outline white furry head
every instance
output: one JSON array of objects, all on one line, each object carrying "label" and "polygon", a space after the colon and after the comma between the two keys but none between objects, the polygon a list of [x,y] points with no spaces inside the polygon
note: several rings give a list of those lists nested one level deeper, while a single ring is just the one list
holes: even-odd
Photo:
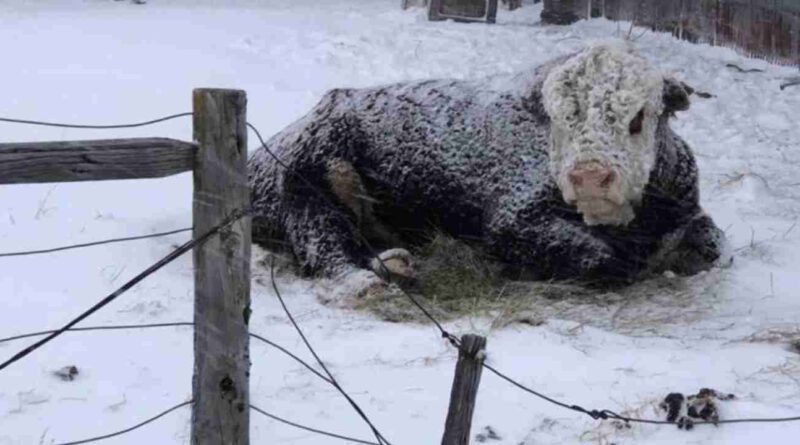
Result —
[{"label": "white furry head", "polygon": [[545,109],[551,120],[551,128],[549,154],[551,171],[567,203],[576,205],[587,224],[625,225],[634,218],[633,205],[639,202],[656,159],[656,143],[655,138],[658,121],[664,110],[663,94],[665,82],[663,75],[625,44],[606,44],[591,47],[566,60],[551,71],[544,81],[542,94]]}]

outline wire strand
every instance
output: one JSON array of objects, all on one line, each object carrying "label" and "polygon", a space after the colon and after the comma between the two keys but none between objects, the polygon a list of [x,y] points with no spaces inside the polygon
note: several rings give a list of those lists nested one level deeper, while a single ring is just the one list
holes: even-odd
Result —
[{"label": "wire strand", "polygon": [[95,442],[123,435],[149,424],[187,405],[191,405],[194,401],[190,400],[172,407],[155,416],[129,428],[112,433],[87,439],[56,444],[57,445],[77,445]]},{"label": "wire strand", "polygon": [[[569,405],[549,397],[518,382],[490,365],[482,362],[483,367],[502,379],[524,391],[560,407],[586,414],[596,419],[609,419],[635,423],[666,425],[676,425],[677,421],[667,421],[633,418],[620,415],[610,410],[588,410],[576,405]],[[67,332],[140,329],[170,327],[193,326],[193,322],[173,322],[165,323],[126,325],[97,326],[68,329]],[[333,385],[331,380],[284,347],[257,334],[249,333],[250,337],[258,340],[280,351],[302,365],[326,383]],[[706,421],[698,421],[692,423],[695,425],[709,424],[742,423],[748,422],[756,423],[800,421],[800,416],[795,417],[723,419],[716,422]],[[57,330],[48,330],[0,339],[0,344],[21,339],[50,334]]]},{"label": "wire strand", "polygon": [[[194,326],[193,322],[173,322],[169,323],[104,326],[96,326],[80,328],[71,328],[66,332],[75,332],[153,328],[184,326]],[[188,401],[171,408],[164,412],[135,426],[118,432],[83,440],[58,444],[61,445],[75,445],[94,442],[118,436],[137,429],[162,417],[192,402]],[[373,445],[379,445],[375,443],[316,429],[295,423],[266,412],[256,407],[250,406],[261,414],[283,423],[312,432],[352,442]],[[257,334],[249,333],[249,336],[277,349],[304,366],[321,379],[328,383],[333,384],[331,380],[285,348]],[[0,339],[0,344],[10,341],[49,334],[58,331],[54,330],[44,331]]]},{"label": "wire strand", "polygon": [[0,258],[5,257],[13,257],[34,255],[52,253],[75,249],[83,248],[101,245],[116,243],[161,237],[191,231],[193,228],[185,228],[164,232],[162,232],[146,235],[117,238],[77,244],[45,249],[27,251],[0,253]]},{"label": "wire strand", "polygon": [[[50,334],[48,337],[25,349],[0,365],[0,371],[67,331],[83,331],[107,329],[124,329],[140,327],[160,327],[186,325],[185,323],[176,323],[106,327],[73,328],[73,326],[112,301],[140,281],[198,244],[193,239],[101,301],[62,328],[54,331],[47,331],[0,339],[0,343],[25,338]],[[523,385],[484,362],[483,366],[491,372],[515,386],[544,400],[561,407],[586,414],[596,419],[612,418],[629,422],[656,424],[675,424],[673,422],[631,418],[619,415],[609,410],[588,410],[576,405],[569,405],[546,396]],[[331,379],[327,378],[287,350],[255,334],[250,335],[283,351],[325,380],[334,385],[347,399],[370,426],[380,442],[385,440],[375,428],[356,404],[342,389],[317,355],[292,317],[279,293],[273,277],[273,286],[284,309],[308,348]],[[166,116],[148,121],[126,124],[96,125],[70,124],[0,117],[0,122],[77,129],[115,129],[140,127],[194,115],[191,111]],[[0,253],[0,257],[9,257],[42,254],[113,243],[165,236],[192,230],[189,228],[149,235],[114,239],[33,251]],[[441,323],[414,297],[401,288],[402,293],[425,315],[451,344],[462,351],[459,339],[446,331]],[[694,422],[694,425],[753,422],[783,422],[800,420],[799,417],[734,419],[711,422]],[[264,150],[281,166],[292,174],[296,174],[276,155],[271,151],[255,126],[247,122],[247,126],[256,134]],[[364,237],[356,232],[385,271],[386,266]],[[327,197],[315,186],[303,176],[296,175],[308,186],[327,201]],[[201,237],[203,242],[222,227],[219,226]],[[362,443],[373,444],[369,442],[333,435],[331,436]],[[185,402],[151,420],[155,419],[191,402]],[[286,423],[290,423],[250,406],[263,414]],[[93,439],[60,445],[69,445],[87,443]],[[110,434],[99,439],[115,436]],[[142,426],[150,421],[129,430]]]},{"label": "wire strand", "polygon": [[287,420],[265,411],[251,404],[249,408],[267,417],[277,421],[309,432],[343,440],[355,443],[370,445],[380,445],[377,443],[358,439],[325,431],[303,425]]},{"label": "wire strand", "polygon": [[[173,327],[194,326],[194,322],[173,322],[169,323],[138,324],[130,325],[113,325],[82,327],[72,327],[65,332],[81,332],[96,331],[119,330],[144,329],[155,328]],[[257,334],[249,333],[249,336],[258,340],[282,352],[308,369],[321,379],[330,384],[334,383],[330,379],[312,367],[306,362],[287,349]],[[0,338],[0,344],[22,339],[46,335],[57,332],[57,330],[47,330],[3,338]]]},{"label": "wire strand", "polygon": [[357,413],[369,426],[378,441],[378,444],[390,444],[377,429],[360,407],[347,393],[340,385],[333,375],[328,369],[318,355],[308,340],[288,308],[277,286],[274,273],[274,257],[270,269],[271,283],[274,291],[285,313],[306,346],[325,373],[329,378],[331,383],[346,399]]},{"label": "wire strand", "polygon": [[31,125],[43,126],[59,128],[86,129],[116,129],[141,127],[163,122],[179,118],[193,115],[192,111],[170,115],[155,119],[142,122],[123,124],[101,125],[93,125],[73,124],[50,122],[20,119],[4,117],[0,117],[0,122]]},{"label": "wire strand", "polygon": [[148,268],[87,310],[61,328],[49,335],[45,338],[25,348],[6,361],[0,364],[0,370],[4,369],[13,363],[20,360],[34,351],[40,348],[65,332],[83,320],[113,301],[121,295],[146,278],[196,246],[203,244],[212,236],[216,234],[226,227],[243,217],[245,213],[241,211],[236,211],[221,223],[196,239],[188,241]]},{"label": "wire strand", "polygon": [[[192,326],[195,324],[191,322],[175,322],[171,323],[138,324],[134,325],[116,325],[102,326],[80,327],[74,327],[67,330],[66,332],[80,332],[93,331],[116,330],[141,329],[170,327],[187,326]],[[48,331],[43,331],[25,334],[4,338],[0,338],[0,344],[21,339],[46,335],[58,332],[58,330],[46,330]]]},{"label": "wire strand", "polygon": [[250,333],[250,337],[254,338],[263,342],[279,350],[293,359],[305,367],[321,379],[330,384],[334,385],[333,381],[315,369],[310,365],[306,362],[285,348],[261,336],[256,334]]},{"label": "wire strand", "polygon": [[[585,414],[595,419],[613,419],[631,422],[653,424],[678,424],[675,422],[632,418],[620,415],[610,410],[588,410],[578,405],[571,405],[561,402],[529,388],[482,361],[483,367],[509,383],[522,390],[560,407]],[[339,214],[343,214],[320,189],[304,177],[295,172],[273,152],[269,148],[256,127],[248,122],[247,126],[255,133],[261,145],[258,149],[264,149],[266,153],[290,174],[296,176],[335,211]],[[399,286],[402,294],[413,303],[439,331],[441,336],[462,353],[470,355],[462,346],[459,338],[448,332],[438,320],[415,298]],[[694,425],[754,422],[786,422],[800,420],[800,417],[786,417],[784,418],[766,418],[721,420],[717,422],[703,421],[694,422]],[[391,283],[391,277],[384,263],[365,237],[355,227],[353,232],[364,244],[370,252],[371,256],[376,258]],[[273,287],[287,314],[292,319],[279,293],[274,280],[274,271],[271,272]],[[327,370],[312,349],[312,353],[323,368]],[[345,214],[345,221],[351,222]],[[306,341],[306,346],[311,347]],[[295,324],[299,332],[299,327]],[[304,337],[301,331],[300,335]]]},{"label": "wire strand", "polygon": [[[570,405],[551,398],[520,383],[482,361],[483,367],[509,383],[522,390],[557,406],[570,410],[585,414],[596,420],[600,419],[605,420],[610,419],[633,423],[651,424],[658,425],[678,425],[678,421],[669,421],[645,419],[623,416],[611,410],[588,410],[578,405]],[[755,418],[722,419],[717,421],[692,421],[692,425],[702,425],[707,424],[716,425],[721,424],[744,423],[787,422],[796,421],[800,421],[800,416],[793,417]]]},{"label": "wire strand", "polygon": [[[327,195],[309,180],[302,175],[297,174],[272,151],[268,148],[267,144],[256,127],[247,121],[246,125],[254,132],[261,145],[258,149],[262,149],[288,173],[298,178],[314,192],[318,196],[322,198],[329,206],[332,210],[341,216],[344,216],[344,220],[350,225],[354,233],[364,245],[367,249],[372,257],[377,260],[387,279],[391,284],[391,275],[384,262],[368,240],[352,222],[349,217],[332,203]],[[411,301],[413,305],[419,309],[439,331],[442,336],[452,343],[458,341],[458,339],[445,330],[443,326],[418,300],[401,288],[400,289],[404,296]]]}]

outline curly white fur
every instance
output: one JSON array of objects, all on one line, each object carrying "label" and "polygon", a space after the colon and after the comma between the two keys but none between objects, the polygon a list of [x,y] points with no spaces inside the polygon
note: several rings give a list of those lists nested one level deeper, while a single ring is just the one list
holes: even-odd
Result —
[{"label": "curly white fur", "polygon": [[[551,173],[556,180],[566,202],[576,204],[582,213],[587,224],[626,224],[634,218],[633,205],[639,201],[655,161],[655,135],[659,117],[663,110],[662,96],[664,77],[626,44],[603,43],[589,48],[565,61],[548,75],[543,86],[543,102],[551,121],[550,145],[549,149]],[[580,163],[597,162],[611,168],[618,178],[610,188],[605,200],[592,202],[580,202],[567,176],[570,170]],[[642,129],[639,134],[630,134],[629,125],[642,109],[644,114]]]}]

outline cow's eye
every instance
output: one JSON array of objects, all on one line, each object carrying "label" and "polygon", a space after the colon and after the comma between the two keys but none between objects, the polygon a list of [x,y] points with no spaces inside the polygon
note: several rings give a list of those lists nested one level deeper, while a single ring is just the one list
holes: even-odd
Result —
[{"label": "cow's eye", "polygon": [[641,109],[637,114],[631,121],[629,125],[629,131],[631,135],[636,135],[641,133],[643,126],[644,113],[644,109]]}]

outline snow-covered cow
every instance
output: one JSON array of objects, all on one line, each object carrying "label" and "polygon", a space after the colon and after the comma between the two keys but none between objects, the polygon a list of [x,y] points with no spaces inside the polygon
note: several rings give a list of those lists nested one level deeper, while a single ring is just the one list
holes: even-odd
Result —
[{"label": "snow-covered cow", "polygon": [[[630,279],[660,267],[686,274],[709,268],[720,255],[722,234],[698,204],[698,172],[689,146],[671,130],[667,120],[677,111],[688,109],[691,89],[661,74],[625,44],[605,43],[550,62],[522,75],[473,81],[443,80],[419,81],[365,89],[331,90],[311,112],[269,140],[266,146],[281,159],[279,163],[263,148],[254,153],[249,163],[254,207],[254,240],[263,244],[288,246],[306,272],[331,276],[355,272],[366,274],[372,259],[364,239],[383,250],[425,240],[434,230],[483,245],[495,258],[544,278]],[[391,249],[384,258],[399,275],[411,273],[403,250]]]}]

